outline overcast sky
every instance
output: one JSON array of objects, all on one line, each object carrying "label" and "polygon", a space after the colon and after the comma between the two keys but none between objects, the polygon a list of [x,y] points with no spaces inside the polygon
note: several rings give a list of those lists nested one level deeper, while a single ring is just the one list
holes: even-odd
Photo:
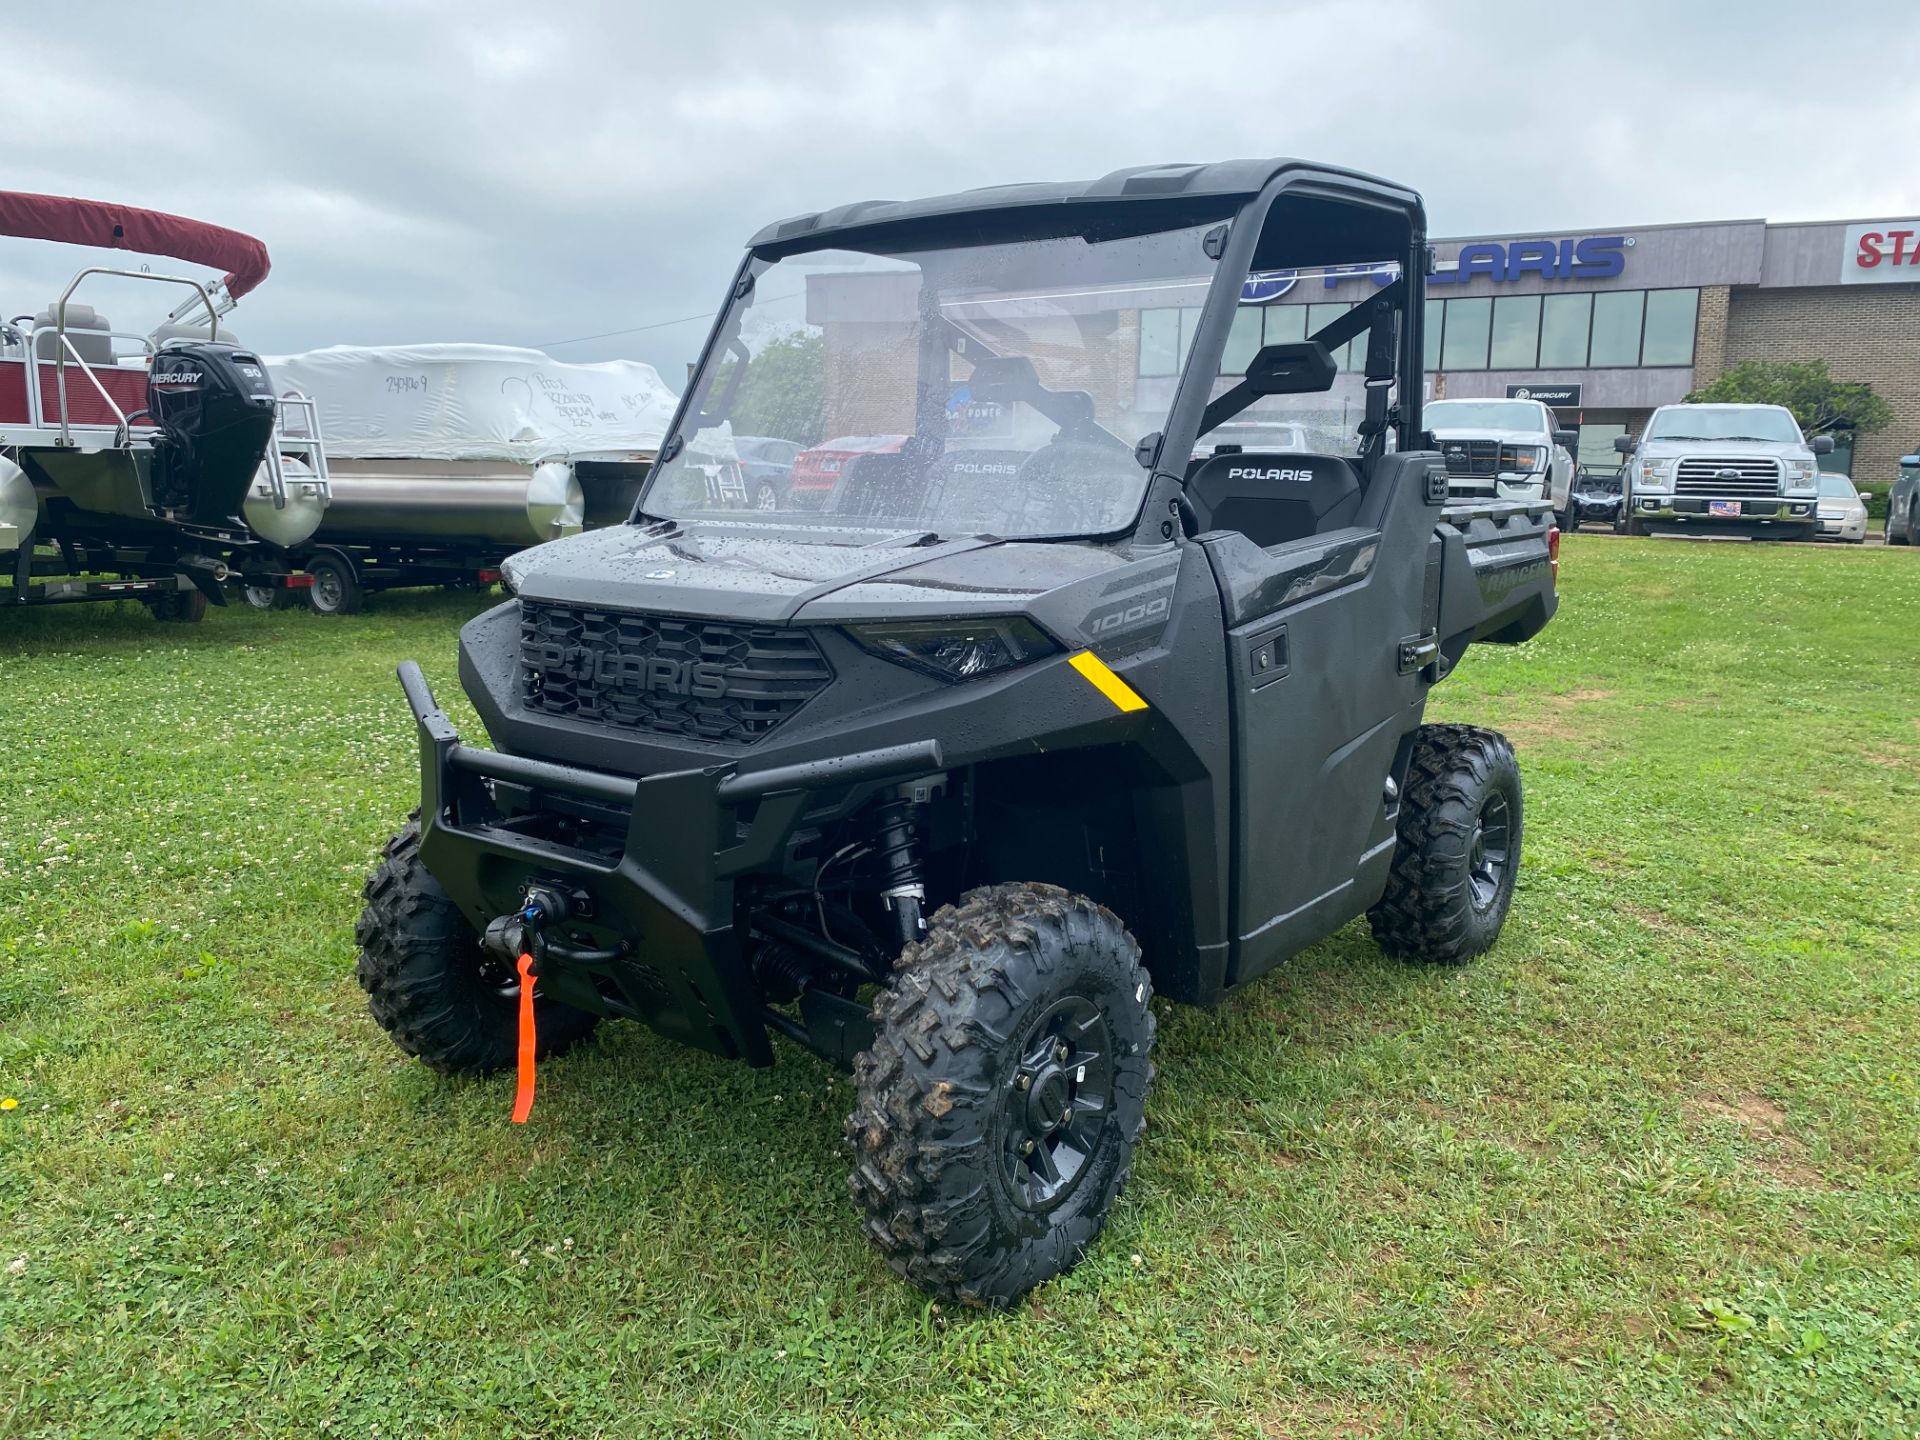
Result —
[{"label": "overcast sky", "polygon": [[[1412,185],[1425,194],[1434,233],[1535,232],[1757,215],[1777,220],[1920,214],[1920,3],[1859,0],[1840,5],[1640,3],[1217,3],[881,4],[859,0],[579,3],[574,0],[152,4],[100,0],[0,13],[9,92],[0,185],[167,209],[259,235],[273,254],[273,274],[232,318],[246,342],[272,352],[348,343],[465,340],[544,345],[565,359],[647,359],[677,386],[748,235],[768,220],[858,199],[911,197],[1006,181],[1081,178],[1136,164],[1287,153],[1363,168]],[[0,280],[9,316],[45,306],[91,251],[0,239]],[[96,292],[116,325],[142,319],[153,303]]]}]

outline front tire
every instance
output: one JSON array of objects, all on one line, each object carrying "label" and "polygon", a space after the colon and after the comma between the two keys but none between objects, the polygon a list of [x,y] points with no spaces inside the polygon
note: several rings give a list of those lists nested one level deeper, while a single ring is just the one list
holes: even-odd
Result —
[{"label": "front tire", "polygon": [[[386,845],[382,860],[363,888],[365,906],[354,933],[360,952],[356,973],[373,1017],[401,1048],[440,1073],[483,1075],[514,1065],[517,1055],[518,974],[482,951],[479,936],[419,859],[420,830],[417,815]],[[543,997],[535,986],[536,1055],[542,1058],[560,1055],[591,1034],[599,1017]]]},{"label": "front tire", "polygon": [[875,1041],[855,1062],[857,1102],[845,1130],[855,1161],[848,1186],[870,1237],[896,1272],[942,1300],[977,1306],[1005,1306],[1077,1263],[1099,1233],[1130,1172],[1133,1147],[1143,1132],[1154,1035],[1150,982],[1133,938],[1114,914],[1085,897],[1043,884],[1005,884],[974,891],[934,915],[926,939],[907,948],[874,1006]]},{"label": "front tire", "polygon": [[1890,509],[1885,529],[1886,543],[1890,545],[1910,545],[1914,543],[1914,509],[1910,508],[1905,527],[1900,526]]},{"label": "front tire", "polygon": [[1417,732],[1399,810],[1397,842],[1386,892],[1368,913],[1375,941],[1391,956],[1432,964],[1461,965],[1489,949],[1496,942],[1510,906],[1519,866],[1523,828],[1523,792],[1517,760],[1508,741],[1496,732],[1467,726],[1430,724]]}]

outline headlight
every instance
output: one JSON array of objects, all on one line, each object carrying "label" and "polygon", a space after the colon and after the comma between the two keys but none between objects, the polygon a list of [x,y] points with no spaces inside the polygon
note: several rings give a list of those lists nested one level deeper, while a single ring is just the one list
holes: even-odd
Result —
[{"label": "headlight", "polygon": [[1503,472],[1533,473],[1545,468],[1546,448],[1537,446],[1515,445],[1501,445],[1498,454],[1498,469]]},{"label": "headlight", "polygon": [[947,681],[966,681],[983,678],[1054,653],[1059,647],[1034,624],[1017,616],[970,621],[949,619],[848,626],[848,634],[868,652]]},{"label": "headlight", "polygon": [[1786,488],[1791,491],[1810,489],[1815,486],[1818,471],[1817,462],[1813,461],[1789,460],[1786,464]]},{"label": "headlight", "polygon": [[1642,460],[1637,467],[1637,478],[1638,488],[1645,490],[1665,490],[1671,488],[1674,461],[1665,459]]}]

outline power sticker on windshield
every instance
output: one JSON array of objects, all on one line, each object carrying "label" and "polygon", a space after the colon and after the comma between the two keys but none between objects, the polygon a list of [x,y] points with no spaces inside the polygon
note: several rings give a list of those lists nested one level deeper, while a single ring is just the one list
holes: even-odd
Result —
[{"label": "power sticker on windshield", "polygon": [[1082,651],[1068,658],[1071,665],[1123,713],[1148,709],[1148,703],[1108,666],[1090,651]]}]

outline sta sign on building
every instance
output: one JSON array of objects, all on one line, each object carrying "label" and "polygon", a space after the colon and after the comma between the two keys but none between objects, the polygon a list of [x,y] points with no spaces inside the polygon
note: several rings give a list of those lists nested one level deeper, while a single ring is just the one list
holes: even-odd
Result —
[{"label": "sta sign on building", "polygon": [[1920,220],[1857,223],[1847,227],[1841,280],[1842,284],[1920,282]]}]

